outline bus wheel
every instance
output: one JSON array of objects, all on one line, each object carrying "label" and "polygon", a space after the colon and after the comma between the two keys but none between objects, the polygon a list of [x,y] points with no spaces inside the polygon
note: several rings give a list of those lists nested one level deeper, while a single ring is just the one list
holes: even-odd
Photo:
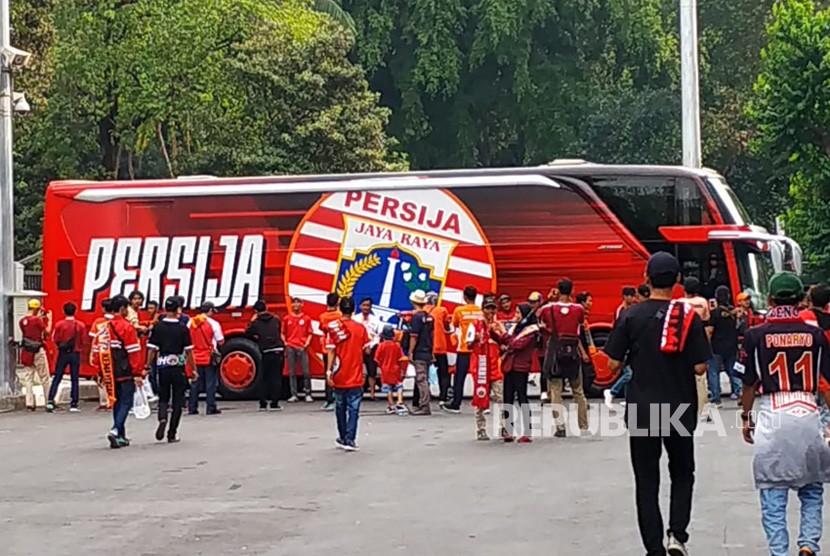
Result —
[{"label": "bus wheel", "polygon": [[226,399],[256,399],[260,383],[258,370],[261,365],[261,355],[255,343],[247,339],[241,338],[233,338],[226,342],[222,348],[223,358],[220,370],[219,392]]}]

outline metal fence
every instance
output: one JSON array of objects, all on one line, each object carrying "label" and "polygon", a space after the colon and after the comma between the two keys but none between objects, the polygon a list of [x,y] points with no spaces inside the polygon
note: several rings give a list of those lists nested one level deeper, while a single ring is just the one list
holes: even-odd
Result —
[{"label": "metal fence", "polygon": [[28,290],[37,291],[42,291],[42,273],[39,271],[30,271],[28,270],[24,272],[24,289]]}]

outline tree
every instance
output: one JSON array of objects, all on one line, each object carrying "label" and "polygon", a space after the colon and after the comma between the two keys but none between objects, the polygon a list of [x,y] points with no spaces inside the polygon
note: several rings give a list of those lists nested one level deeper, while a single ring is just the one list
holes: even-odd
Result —
[{"label": "tree", "polygon": [[[55,72],[46,92],[47,104],[33,117],[31,137],[21,158],[31,161],[29,176],[21,184],[31,199],[41,198],[48,180],[58,178],[124,179],[169,177],[192,172],[216,174],[363,171],[398,168],[400,163],[390,152],[384,129],[388,113],[377,105],[377,96],[370,92],[360,69],[346,59],[354,39],[327,16],[314,11],[305,0],[63,0],[54,7],[54,20],[60,39],[51,50]],[[21,205],[18,237],[38,238],[42,208],[36,203]],[[37,247],[35,241],[19,244],[20,255]]]},{"label": "tree", "polygon": [[[589,132],[606,124],[586,116],[605,113],[626,129],[628,111],[610,115],[606,110],[621,91],[632,99],[640,93],[671,88],[678,78],[677,40],[662,11],[662,0],[577,0],[566,2],[543,0],[498,1],[494,0],[349,0],[342,3],[355,20],[358,36],[356,55],[370,73],[372,87],[381,92],[382,103],[392,108],[391,133],[400,140],[415,168],[463,167],[534,164],[587,151],[596,155],[585,140]],[[630,163],[638,160],[639,148],[616,154]],[[676,127],[660,121],[657,129],[675,133]]]},{"label": "tree", "polygon": [[827,224],[830,213],[830,8],[819,11],[811,0],[783,0],[773,7],[772,18],[767,28],[768,42],[762,53],[762,70],[755,84],[755,97],[747,110],[760,131],[754,145],[758,152],[772,160],[780,173],[788,179],[792,204],[787,216],[788,232],[806,248],[807,262],[814,274],[826,278],[830,271],[830,234]]}]

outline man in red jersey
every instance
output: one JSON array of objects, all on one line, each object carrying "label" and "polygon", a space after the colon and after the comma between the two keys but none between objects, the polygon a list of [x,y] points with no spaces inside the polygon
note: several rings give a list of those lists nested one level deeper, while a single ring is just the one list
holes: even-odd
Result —
[{"label": "man in red jersey", "polygon": [[[322,339],[319,341],[322,348],[321,354],[324,370],[328,368],[327,357],[328,359],[327,338],[327,326],[333,321],[341,319],[342,315],[338,308],[340,298],[336,292],[327,294],[326,309],[318,318],[320,334],[322,334]],[[333,390],[328,381],[326,381],[325,392],[325,403],[321,409],[325,411],[333,411],[335,407]]]},{"label": "man in red jersey", "polygon": [[65,304],[63,309],[65,318],[56,324],[53,331],[53,340],[58,350],[58,357],[51,387],[48,394],[47,412],[55,409],[55,399],[61,381],[67,367],[69,368],[71,385],[70,412],[79,412],[79,382],[80,358],[85,332],[85,325],[74,318],[77,308],[74,303],[69,302]]},{"label": "man in red jersey", "polygon": [[130,442],[126,435],[125,424],[131,410],[136,387],[141,385],[143,373],[139,342],[135,328],[127,319],[129,302],[124,295],[113,297],[110,303],[114,316],[112,320],[104,324],[97,339],[98,347],[95,356],[100,367],[111,367],[115,393],[115,402],[113,406],[113,427],[107,436],[111,448],[115,449],[129,446]]},{"label": "man in red jersey", "polygon": [[346,451],[355,451],[359,449],[356,442],[359,414],[363,391],[363,358],[370,348],[370,338],[365,326],[352,319],[355,311],[355,302],[350,296],[340,300],[339,308],[343,318],[330,322],[328,328],[328,354],[326,378],[334,390],[335,400],[335,411],[337,423],[338,435],[336,442],[337,447]]},{"label": "man in red jersey", "polygon": [[52,318],[51,311],[44,312],[40,300],[32,299],[28,303],[28,312],[19,322],[22,338],[20,358],[23,367],[18,373],[21,385],[26,389],[25,400],[27,408],[31,411],[35,411],[36,401],[33,391],[35,376],[40,381],[46,398],[49,394],[51,383],[44,344],[46,339],[51,332],[52,324]]},{"label": "man in red jersey", "polygon": [[587,401],[584,393],[581,363],[588,363],[590,359],[580,342],[580,335],[585,319],[585,310],[583,306],[572,301],[573,283],[566,278],[558,282],[559,300],[547,306],[541,313],[541,321],[547,330],[551,325],[552,319],[555,332],[555,336],[545,353],[544,372],[548,373],[551,404],[554,404],[553,414],[556,425],[555,437],[566,437],[566,428],[563,416],[558,413],[557,406],[562,406],[562,394],[566,380],[569,382],[577,405],[579,429],[585,432],[588,428]]}]

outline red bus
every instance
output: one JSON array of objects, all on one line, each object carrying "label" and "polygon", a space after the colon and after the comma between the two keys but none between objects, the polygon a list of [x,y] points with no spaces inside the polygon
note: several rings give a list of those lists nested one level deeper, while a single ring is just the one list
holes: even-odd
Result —
[{"label": "red bus", "polygon": [[[373,299],[376,314],[393,322],[398,312],[407,309],[410,290],[436,291],[449,311],[463,302],[461,292],[469,284],[484,292],[507,293],[522,301],[532,291],[548,292],[562,276],[573,279],[576,291],[590,291],[594,300],[589,326],[599,347],[610,329],[622,286],[642,283],[645,259],[659,249],[677,254],[685,275],[699,276],[709,296],[717,285],[728,285],[733,293],[748,292],[758,310],[765,308],[767,278],[788,263],[800,271],[801,251],[793,241],[752,225],[740,203],[723,178],[711,171],[676,167],[599,165],[571,160],[538,167],[351,175],[258,177],[219,179],[207,176],[123,182],[58,181],[49,185],[45,204],[43,286],[53,310],[70,300],[79,305],[79,319],[90,323],[98,314],[101,299],[139,289],[150,300],[160,301],[173,294],[183,295],[190,312],[207,299],[222,309],[219,318],[226,335],[220,390],[227,397],[252,397],[260,384],[257,349],[243,336],[256,299],[266,300],[270,310],[284,314],[288,297],[304,298],[306,312],[314,319],[323,311],[328,292]],[[604,364],[598,364],[590,385],[594,391],[613,382]],[[320,359],[312,357],[312,377],[324,376]]]}]

